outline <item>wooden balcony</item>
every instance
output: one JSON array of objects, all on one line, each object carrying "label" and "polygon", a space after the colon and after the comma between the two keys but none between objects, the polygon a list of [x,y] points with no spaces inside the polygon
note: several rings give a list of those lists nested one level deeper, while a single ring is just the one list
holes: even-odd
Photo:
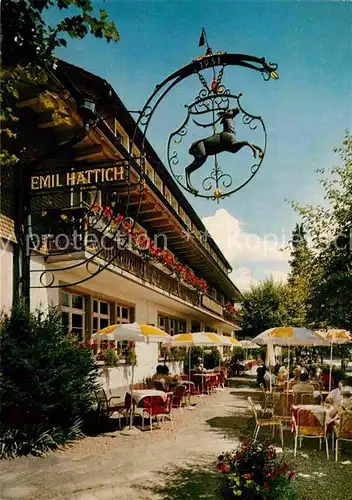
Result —
[{"label": "wooden balcony", "polygon": [[104,245],[105,248],[101,248],[99,244],[91,244],[85,248],[88,251],[94,253],[100,252],[99,257],[128,272],[155,286],[192,304],[197,306],[201,306],[200,294],[170,275],[166,269],[162,269],[157,265],[149,261],[144,259],[139,255],[127,248],[119,248],[115,241],[110,240],[110,245]]}]

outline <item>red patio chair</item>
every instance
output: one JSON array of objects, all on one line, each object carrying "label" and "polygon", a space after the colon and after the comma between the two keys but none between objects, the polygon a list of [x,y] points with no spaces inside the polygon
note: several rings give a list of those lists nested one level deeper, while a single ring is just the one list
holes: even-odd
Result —
[{"label": "red patio chair", "polygon": [[185,395],[187,391],[187,388],[183,385],[178,385],[175,390],[173,394],[172,403],[172,407],[175,408],[179,408],[181,409],[181,413],[183,416],[182,403]]},{"label": "red patio chair", "polygon": [[163,419],[168,416],[172,424],[174,430],[174,424],[171,412],[174,393],[167,393],[166,401],[165,402],[161,396],[148,396],[142,399],[143,406],[142,421],[142,427],[144,430],[144,412],[149,416],[150,424],[150,430],[152,433],[152,421],[154,416],[158,419],[159,415]]},{"label": "red patio chair", "polygon": [[189,376],[186,374],[181,374],[180,378],[181,378],[182,381],[187,381],[189,380]]}]

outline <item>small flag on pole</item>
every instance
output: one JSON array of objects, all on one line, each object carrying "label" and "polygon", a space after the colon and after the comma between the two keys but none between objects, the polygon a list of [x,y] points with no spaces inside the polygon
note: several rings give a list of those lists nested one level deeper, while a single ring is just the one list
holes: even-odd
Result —
[{"label": "small flag on pole", "polygon": [[203,26],[199,40],[199,46],[204,46],[206,42],[206,33],[204,28]]}]

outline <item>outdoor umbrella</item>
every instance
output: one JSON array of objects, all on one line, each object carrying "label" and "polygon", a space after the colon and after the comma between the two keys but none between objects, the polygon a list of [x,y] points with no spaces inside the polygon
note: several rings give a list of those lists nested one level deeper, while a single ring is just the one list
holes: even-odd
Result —
[{"label": "outdoor umbrella", "polygon": [[[99,341],[102,340],[129,341],[146,343],[155,342],[166,342],[171,339],[170,335],[158,328],[148,325],[139,325],[136,323],[129,323],[131,324],[111,325],[93,334],[92,338]],[[134,372],[134,364],[132,364],[131,385],[131,393],[130,424],[128,429],[123,429],[122,434],[127,435],[132,435],[136,433],[136,428],[133,428],[133,410],[132,412],[133,398]]]},{"label": "outdoor umbrella", "polygon": [[330,345],[330,366],[329,389],[329,393],[331,390],[331,385],[332,367],[333,345],[336,344],[352,343],[352,337],[350,332],[346,330],[332,329],[327,330],[318,330],[317,334],[321,334]]},{"label": "outdoor umbrella", "polygon": [[252,341],[250,340],[243,340],[238,342],[239,344],[238,348],[239,347],[243,347],[241,348],[245,349],[246,356],[246,360],[247,360],[248,354],[248,349],[256,349],[260,348],[260,346]]},{"label": "outdoor umbrella", "polygon": [[[189,381],[191,381],[191,350],[190,348],[194,346],[205,347],[220,346],[220,340],[218,335],[213,333],[201,332],[197,332],[195,333],[184,333],[172,336],[170,342],[165,344],[171,348],[174,347],[188,347],[189,357]],[[189,404],[189,409],[192,408]]]},{"label": "outdoor umbrella", "polygon": [[[303,327],[278,327],[266,330],[253,339],[253,341],[260,345],[266,345],[270,344],[274,346],[288,346],[288,373],[290,369],[290,346],[326,346],[327,344],[323,336],[318,333]],[[288,396],[288,390],[287,392],[287,398]]]}]

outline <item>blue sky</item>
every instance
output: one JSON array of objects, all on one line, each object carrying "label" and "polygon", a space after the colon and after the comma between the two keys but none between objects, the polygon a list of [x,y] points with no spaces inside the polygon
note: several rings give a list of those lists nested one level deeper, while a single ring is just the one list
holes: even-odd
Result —
[{"label": "blue sky", "polygon": [[[332,152],[333,147],[340,144],[345,130],[351,127],[351,59],[352,47],[350,29],[352,10],[348,2],[230,1],[129,0],[121,1],[93,1],[95,8],[105,8],[120,30],[121,40],[118,44],[108,44],[90,37],[82,41],[70,41],[67,49],[58,50],[59,56],[107,79],[113,86],[129,109],[140,109],[158,82],[202,53],[197,44],[201,28],[205,26],[212,49],[256,55],[278,63],[280,80],[264,82],[260,74],[243,68],[229,68],[224,79],[227,86],[235,93],[242,92],[244,96],[242,103],[249,112],[262,116],[268,132],[268,150],[260,171],[247,187],[219,204],[188,197],[199,214],[203,218],[235,269],[233,277],[241,287],[251,279],[259,280],[271,273],[277,277],[283,276],[286,268],[285,255],[277,252],[277,245],[268,248],[262,245],[265,235],[275,233],[281,239],[289,236],[297,217],[285,200],[297,200],[303,203],[316,203],[323,200],[314,169],[331,166],[339,160]],[[194,98],[197,88],[193,80],[171,95],[157,114],[148,137],[161,157],[165,158],[166,142],[170,127],[179,123],[183,113],[183,106]],[[258,237],[256,249],[245,250],[243,240],[248,241],[248,234]],[[49,13],[49,20],[57,20],[57,13]]]}]

